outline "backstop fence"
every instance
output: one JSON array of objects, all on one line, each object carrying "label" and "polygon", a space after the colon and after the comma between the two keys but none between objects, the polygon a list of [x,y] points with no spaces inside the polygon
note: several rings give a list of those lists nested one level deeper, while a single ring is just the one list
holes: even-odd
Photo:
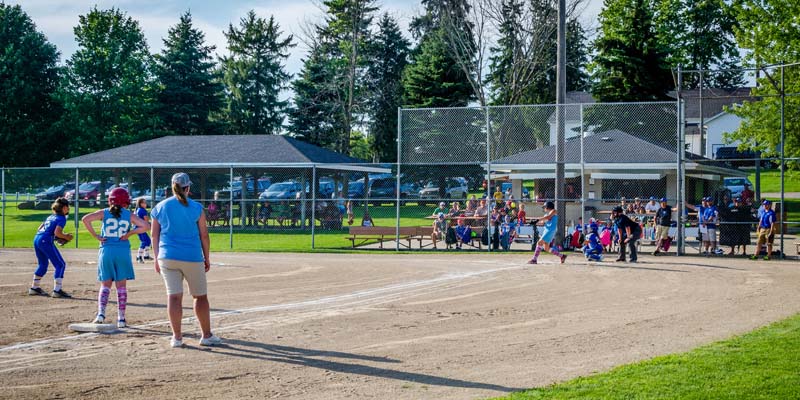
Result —
[{"label": "backstop fence", "polygon": [[[591,221],[608,227],[611,209],[618,205],[644,226],[643,251],[654,242],[654,213],[663,197],[674,211],[669,235],[678,254],[706,251],[699,239],[710,231],[702,223],[701,198],[710,197],[719,214],[716,246],[723,252],[755,252],[757,218],[764,198],[773,202],[777,218],[774,248],[781,255],[795,255],[800,209],[799,174],[786,166],[797,165],[800,134],[800,71],[796,64],[752,70],[744,77],[756,86],[724,90],[700,85],[723,81],[725,71],[679,71],[673,102],[593,103],[588,95],[570,94],[570,105],[398,109],[397,163],[212,165],[191,167],[145,166],[101,168],[2,168],[1,247],[29,247],[54,198],[65,196],[72,203],[69,231],[80,232],[72,247],[97,246],[80,223],[81,216],[105,206],[109,190],[120,185],[147,203],[147,209],[170,195],[169,182],[173,172],[188,172],[193,182],[191,197],[203,204],[213,250],[293,251],[355,249],[395,250],[460,248],[482,251],[529,250],[540,231],[529,224],[543,214],[542,205],[551,200],[556,204],[565,239],[557,245],[575,247],[581,229]],[[739,150],[743,140],[754,140],[753,151]],[[563,164],[563,181],[555,175]],[[464,236],[464,226],[470,226],[469,238]]]}]

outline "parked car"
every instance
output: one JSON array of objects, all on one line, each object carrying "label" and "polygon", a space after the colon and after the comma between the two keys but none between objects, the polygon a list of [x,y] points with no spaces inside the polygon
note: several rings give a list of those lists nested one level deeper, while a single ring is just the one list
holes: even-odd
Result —
[{"label": "parked car", "polygon": [[745,184],[749,186],[752,190],[753,186],[749,179],[741,177],[729,177],[724,179],[724,187],[730,190],[733,197],[740,196],[743,190]]},{"label": "parked car", "polygon": [[294,181],[284,181],[286,182],[275,183],[269,186],[259,197],[260,200],[272,200],[295,199],[298,193],[301,193],[303,189],[301,184]]},{"label": "parked car", "polygon": [[[229,187],[215,191],[214,194],[218,199],[223,200],[230,199],[231,193],[233,194],[233,199],[237,200],[242,198],[242,182],[240,178],[239,180],[234,180],[231,187]],[[270,178],[264,177],[255,180],[251,178],[246,179],[248,192],[252,192],[261,193],[268,189],[271,185]],[[257,183],[257,188],[254,187]]]},{"label": "parked car", "polygon": [[356,181],[352,181],[348,183],[348,199],[360,199],[364,198],[364,183],[363,179]]},{"label": "parked car", "polygon": [[[84,200],[90,207],[97,204],[100,200],[102,196],[101,191],[102,186],[100,181],[94,181],[81,184],[78,188],[78,200],[83,202]],[[74,200],[75,196],[75,189],[68,191],[64,194],[65,198],[70,201]]]},{"label": "parked car", "polygon": [[467,183],[464,178],[447,178],[445,182],[446,186],[444,194],[440,194],[439,181],[429,181],[422,190],[419,191],[420,204],[424,204],[425,200],[436,201],[443,199],[462,200],[466,198],[468,192]]},{"label": "parked car", "polygon": [[[750,166],[755,166],[756,160],[761,157],[760,151],[746,150],[740,151],[737,147],[733,146],[718,147],[713,157],[717,160],[725,161],[733,167]],[[762,167],[767,168],[774,167],[773,163],[769,160],[762,160]]]},{"label": "parked car", "polygon": [[35,195],[36,202],[41,201],[54,200],[65,195],[65,192],[74,189],[74,183],[63,183],[65,184],[55,185],[47,188],[43,191]]}]

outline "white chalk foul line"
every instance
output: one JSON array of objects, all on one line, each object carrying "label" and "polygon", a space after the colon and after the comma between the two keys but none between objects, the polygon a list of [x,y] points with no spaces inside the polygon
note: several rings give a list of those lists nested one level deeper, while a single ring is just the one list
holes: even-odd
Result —
[{"label": "white chalk foul line", "polygon": [[[361,300],[367,297],[388,294],[398,294],[396,292],[458,280],[514,269],[520,269],[519,265],[462,273],[452,273],[430,279],[386,286],[379,288],[363,290],[341,295],[330,296],[317,299],[288,303],[252,307],[235,310],[212,312],[212,317],[216,316],[237,315],[268,311],[294,309],[312,306],[327,305],[350,300]],[[31,342],[20,343],[0,348],[0,353],[41,347],[60,342],[70,342],[93,338],[99,336],[96,332],[83,334],[43,339]],[[132,329],[169,325],[168,319],[149,323],[131,326]],[[188,323],[194,321],[195,317],[187,317],[181,322]]]}]

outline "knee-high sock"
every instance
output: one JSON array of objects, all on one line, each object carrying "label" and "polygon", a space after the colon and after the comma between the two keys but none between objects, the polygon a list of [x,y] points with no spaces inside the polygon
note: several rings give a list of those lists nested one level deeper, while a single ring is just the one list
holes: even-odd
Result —
[{"label": "knee-high sock", "polygon": [[60,291],[62,288],[63,278],[55,278],[54,281],[54,291]]},{"label": "knee-high sock", "polygon": [[145,246],[144,250],[143,250],[145,258],[146,257],[150,257],[149,252],[149,247],[151,246]]},{"label": "knee-high sock", "polygon": [[541,246],[537,246],[535,250],[533,259],[536,260],[537,260],[543,248]]},{"label": "knee-high sock", "polygon": [[551,246],[550,253],[552,254],[560,257],[561,255],[557,245],[556,247],[555,245],[553,246]]},{"label": "knee-high sock", "polygon": [[98,296],[98,314],[105,316],[106,307],[108,303],[110,291],[110,288],[101,286]]},{"label": "knee-high sock", "polygon": [[118,304],[118,308],[119,312],[118,319],[121,320],[125,320],[125,316],[127,303],[127,291],[126,287],[117,288]]}]

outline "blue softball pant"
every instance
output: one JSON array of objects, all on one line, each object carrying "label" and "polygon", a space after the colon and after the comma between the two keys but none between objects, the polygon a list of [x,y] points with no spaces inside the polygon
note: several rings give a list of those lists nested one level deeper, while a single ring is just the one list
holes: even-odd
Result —
[{"label": "blue softball pant", "polygon": [[140,247],[138,248],[144,249],[150,246],[151,246],[151,240],[148,234],[146,233],[141,233],[143,234],[138,234],[138,237],[140,241]]},{"label": "blue softball pant", "polygon": [[38,262],[38,267],[35,272],[35,275],[41,277],[47,274],[49,263],[53,264],[55,271],[54,277],[57,279],[63,278],[66,266],[66,264],[62,256],[58,250],[53,240],[43,239],[38,237],[34,239],[34,246],[35,252]]}]

